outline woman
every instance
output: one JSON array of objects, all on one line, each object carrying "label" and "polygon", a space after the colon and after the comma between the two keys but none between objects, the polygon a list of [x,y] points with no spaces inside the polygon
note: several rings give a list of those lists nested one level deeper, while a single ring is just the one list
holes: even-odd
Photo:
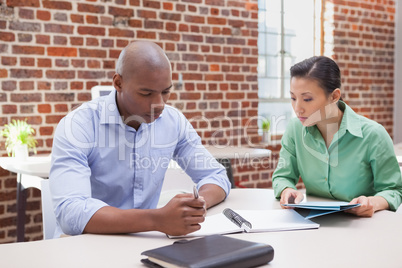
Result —
[{"label": "woman", "polygon": [[291,75],[291,83],[290,90],[292,105],[297,117],[291,120],[283,137],[279,163],[273,175],[273,186],[276,197],[280,199],[280,204],[291,203],[299,203],[303,198],[303,194],[295,189],[300,176],[305,184],[307,194],[340,200],[349,201],[352,205],[360,202],[361,206],[346,211],[357,215],[370,217],[377,211],[387,209],[395,211],[399,206],[402,200],[402,185],[401,172],[394,151],[392,141],[385,129],[379,124],[362,116],[358,115],[347,105],[341,100],[341,77],[339,67],[332,59],[322,56],[317,56],[305,60],[295,65],[290,69]]}]

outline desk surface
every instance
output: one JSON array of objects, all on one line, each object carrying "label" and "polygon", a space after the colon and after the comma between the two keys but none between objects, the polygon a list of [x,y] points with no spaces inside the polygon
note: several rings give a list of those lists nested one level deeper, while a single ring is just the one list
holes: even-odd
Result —
[{"label": "desk surface", "polygon": [[[377,212],[372,218],[362,218],[344,213],[337,213],[320,217],[313,220],[321,225],[319,229],[281,232],[254,233],[250,234],[243,233],[230,236],[246,240],[266,243],[272,245],[275,251],[274,260],[266,267],[401,267],[402,261],[402,215],[388,211]],[[19,243],[0,245],[0,263],[6,267],[143,267],[140,261],[142,252],[148,249],[171,244],[175,240],[170,240],[163,234],[156,232],[121,235],[83,235],[50,240]],[[237,209],[274,209],[279,208],[279,203],[274,199],[272,190],[262,189],[234,189],[226,201],[208,211],[209,215],[219,213],[226,207]],[[310,201],[320,199],[308,197]]]}]

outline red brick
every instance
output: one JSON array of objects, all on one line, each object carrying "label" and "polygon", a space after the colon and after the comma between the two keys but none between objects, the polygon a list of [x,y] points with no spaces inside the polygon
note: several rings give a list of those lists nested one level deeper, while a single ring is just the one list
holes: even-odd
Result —
[{"label": "red brick", "polygon": [[109,14],[118,17],[130,17],[134,16],[134,11],[133,9],[125,8],[119,8],[111,6],[109,6]]},{"label": "red brick", "polygon": [[102,58],[106,58],[106,51],[103,50],[89,49],[80,48],[79,51],[79,56],[82,57],[89,57]]},{"label": "red brick", "polygon": [[178,41],[180,40],[180,35],[175,33],[159,33],[159,39],[161,40]]},{"label": "red brick", "polygon": [[26,69],[11,69],[10,72],[10,77],[21,79],[22,78],[41,78],[42,76],[42,70]]},{"label": "red brick", "polygon": [[204,24],[205,22],[205,17],[201,16],[197,16],[185,15],[184,17],[184,21],[190,23]]},{"label": "red brick", "polygon": [[37,10],[36,13],[36,15],[37,19],[45,21],[49,21],[51,18],[51,13],[48,11],[41,10]]},{"label": "red brick", "polygon": [[88,15],[87,14],[86,19],[87,24],[99,24],[99,20],[97,16],[92,16]]},{"label": "red brick", "polygon": [[82,90],[83,88],[83,82],[71,82],[70,85],[70,89],[73,90]]},{"label": "red brick", "polygon": [[77,10],[80,12],[91,13],[104,14],[105,12],[105,6],[101,5],[96,5],[81,3],[77,3]]},{"label": "red brick", "polygon": [[74,101],[74,98],[75,94],[73,93],[46,93],[45,96],[45,101],[48,102],[69,102]]},{"label": "red brick", "polygon": [[155,1],[145,0],[143,2],[143,7],[149,8],[160,9],[161,7],[161,5],[159,1]]},{"label": "red brick", "polygon": [[130,0],[129,2],[131,6],[139,6],[140,4],[140,0]]},{"label": "red brick", "polygon": [[175,23],[171,23],[167,22],[165,25],[165,30],[168,31],[176,31],[177,29],[177,25]]},{"label": "red brick", "polygon": [[46,116],[45,122],[48,124],[58,124],[60,121],[64,116],[62,115],[50,115]]},{"label": "red brick", "polygon": [[49,104],[38,104],[38,112],[41,113],[51,113],[51,105]]},{"label": "red brick", "polygon": [[84,17],[83,15],[75,14],[71,14],[70,19],[71,17],[71,20],[73,23],[84,24]]},{"label": "red brick", "polygon": [[47,68],[52,67],[52,63],[51,59],[45,58],[47,59],[37,59],[37,65],[38,67],[42,67],[43,69],[43,67]]},{"label": "red brick", "polygon": [[137,38],[144,39],[156,39],[156,34],[155,32],[145,31],[137,31]]},{"label": "red brick", "polygon": [[24,46],[14,45],[13,44],[12,49],[13,54],[31,54],[44,55],[44,48],[42,47],[28,46]]},{"label": "red brick", "polygon": [[3,41],[10,42],[15,41],[15,37],[14,33],[0,31],[0,40]]},{"label": "red brick", "polygon": [[77,55],[77,48],[67,47],[49,47],[48,46],[47,51],[48,56],[53,56],[70,57],[76,57]]},{"label": "red brick", "polygon": [[142,28],[142,21],[140,20],[135,19],[131,19],[128,21],[128,25],[131,27],[138,28]]},{"label": "red brick", "polygon": [[181,14],[179,13],[173,13],[161,12],[159,18],[163,20],[176,21],[181,21]]},{"label": "red brick", "polygon": [[109,36],[125,37],[132,38],[134,37],[134,31],[130,30],[121,29],[115,28],[110,28],[109,31]]},{"label": "red brick", "polygon": [[1,59],[1,63],[2,65],[11,66],[15,66],[17,62],[17,58],[15,57],[7,57],[3,56]]},{"label": "red brick", "polygon": [[171,10],[169,11],[173,10],[173,3],[164,2],[163,5],[163,9],[166,10]]},{"label": "red brick", "polygon": [[56,104],[54,105],[55,111],[56,112],[64,112],[64,113],[68,112],[68,108],[67,104]]},{"label": "red brick", "polygon": [[39,134],[42,136],[49,136],[53,135],[53,132],[54,128],[50,126],[51,127],[40,127],[39,130]]},{"label": "red brick", "polygon": [[14,102],[22,102],[26,103],[27,102],[41,102],[42,100],[42,94],[40,93],[32,93],[28,94],[24,93],[23,94],[17,93],[12,93],[11,96],[11,101]]},{"label": "red brick", "polygon": [[80,37],[70,37],[70,41],[71,45],[76,46],[82,46],[84,43],[84,38]]},{"label": "red brick", "polygon": [[50,32],[60,34],[73,34],[74,32],[74,26],[69,25],[53,24],[45,24],[45,32]]},{"label": "red brick", "polygon": [[18,18],[25,19],[34,19],[34,11],[30,9],[20,8],[18,16],[20,17]]},{"label": "red brick", "polygon": [[17,105],[2,105],[2,110],[3,114],[16,114],[17,112]]},{"label": "red brick", "polygon": [[149,29],[163,29],[163,22],[159,21],[151,20],[145,20],[144,24],[144,28]]},{"label": "red brick", "polygon": [[141,18],[150,19],[155,19],[157,18],[156,14],[158,14],[154,11],[142,10],[137,10],[137,17]]},{"label": "red brick", "polygon": [[0,69],[0,78],[3,78],[8,77],[8,71],[5,69]]},{"label": "red brick", "polygon": [[44,8],[52,9],[65,10],[72,10],[72,3],[67,1],[57,1],[51,0],[53,1],[48,1],[44,0],[42,3]]},{"label": "red brick", "polygon": [[223,77],[224,78],[222,74],[205,74],[204,80],[207,81],[223,81]]},{"label": "red brick", "polygon": [[37,35],[35,36],[36,38],[36,43],[39,44],[50,44],[50,36],[44,35]]},{"label": "red brick", "polygon": [[75,71],[71,70],[47,70],[46,73],[46,78],[53,79],[74,79],[75,77]]},{"label": "red brick", "polygon": [[12,7],[26,6],[31,7],[40,7],[40,1],[38,0],[6,0],[6,2],[7,6]]},{"label": "red brick", "polygon": [[81,79],[98,79],[105,78],[105,72],[103,71],[78,71],[78,78]]},{"label": "red brick", "polygon": [[19,86],[20,91],[27,90],[33,90],[35,89],[34,82],[32,81],[20,81]]},{"label": "red brick", "polygon": [[38,80],[37,85],[38,90],[50,90],[51,88],[51,83],[46,81],[39,81]]},{"label": "red brick", "polygon": [[105,28],[97,27],[79,26],[77,29],[78,33],[81,35],[87,35],[104,36],[105,34]]},{"label": "red brick", "polygon": [[99,46],[99,42],[97,38],[86,38],[86,46]]},{"label": "red brick", "polygon": [[212,17],[208,17],[207,19],[207,23],[211,25],[226,25],[227,23],[227,19],[223,18]]}]

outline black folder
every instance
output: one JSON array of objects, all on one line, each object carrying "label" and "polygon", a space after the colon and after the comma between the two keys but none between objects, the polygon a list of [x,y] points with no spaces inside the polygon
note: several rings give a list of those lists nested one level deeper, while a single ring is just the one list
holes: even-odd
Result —
[{"label": "black folder", "polygon": [[191,268],[216,267],[229,267],[234,268],[255,267],[266,264],[272,260],[274,256],[274,250],[271,245],[247,241],[230,237],[219,235],[213,235],[193,240],[180,240],[175,242],[171,245],[161,247],[141,253],[149,258],[140,260],[150,267],[187,267]]}]

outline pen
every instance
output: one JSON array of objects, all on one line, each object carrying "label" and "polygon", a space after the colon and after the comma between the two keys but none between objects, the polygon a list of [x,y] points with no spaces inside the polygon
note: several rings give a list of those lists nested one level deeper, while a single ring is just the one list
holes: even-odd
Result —
[{"label": "pen", "polygon": [[196,199],[200,198],[199,197],[198,191],[196,185],[193,186],[193,192],[195,200]]}]

